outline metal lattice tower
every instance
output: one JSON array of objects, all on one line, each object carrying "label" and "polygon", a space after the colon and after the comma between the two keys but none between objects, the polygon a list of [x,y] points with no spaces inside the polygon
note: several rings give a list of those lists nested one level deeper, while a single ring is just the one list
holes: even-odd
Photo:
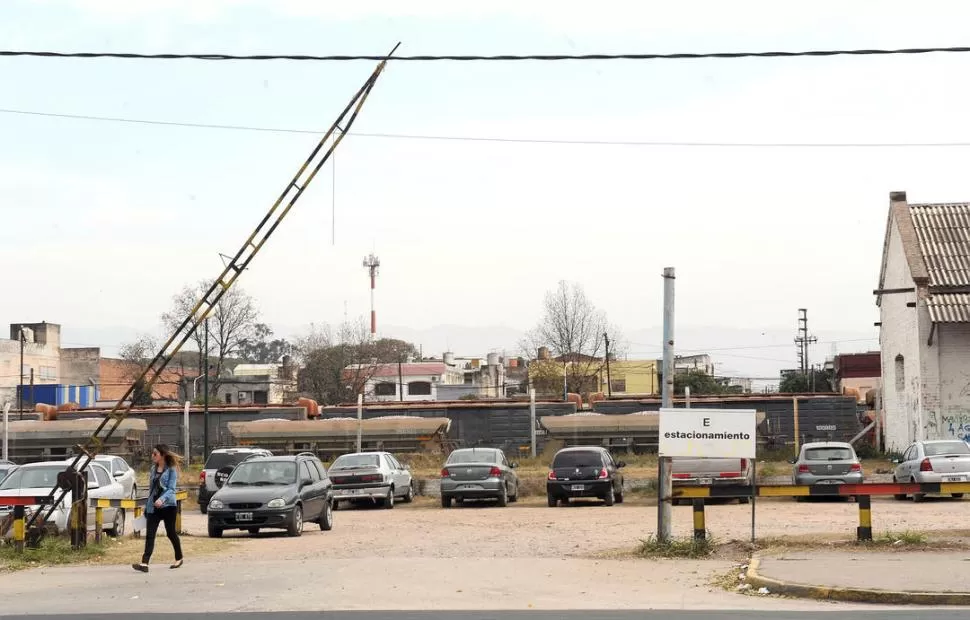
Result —
[{"label": "metal lattice tower", "polygon": [[808,335],[807,309],[799,309],[798,330],[798,334],[794,340],[797,347],[797,351],[799,362],[799,366],[800,372],[804,375],[808,375],[809,366],[808,345],[817,342],[817,337]]},{"label": "metal lattice tower", "polygon": [[368,269],[370,282],[370,304],[371,308],[370,329],[370,336],[372,340],[376,340],[376,320],[375,297],[376,277],[379,271],[380,263],[378,258],[372,253],[363,259],[362,266]]}]

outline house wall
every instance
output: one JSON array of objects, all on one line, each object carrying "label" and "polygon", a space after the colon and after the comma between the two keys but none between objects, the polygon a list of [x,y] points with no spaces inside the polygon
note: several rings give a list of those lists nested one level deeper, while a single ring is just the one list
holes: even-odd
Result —
[{"label": "house wall", "polygon": [[[916,300],[916,293],[882,294],[880,309],[880,343],[883,386],[883,405],[885,413],[885,442],[887,449],[900,451],[918,436],[922,426],[920,418],[921,371],[919,336],[919,310],[905,305]],[[887,289],[912,287],[914,283],[904,253],[898,227],[892,222],[889,236],[885,274],[883,287]],[[897,377],[896,360],[898,355],[902,356],[902,376]]]},{"label": "house wall", "polygon": [[866,393],[870,390],[874,389],[878,390],[882,386],[882,381],[880,377],[868,377],[864,378],[851,377],[847,378],[843,378],[840,383],[842,389],[854,389],[859,393],[858,402],[862,403],[866,402]]},{"label": "house wall", "polygon": [[97,382],[100,375],[100,349],[95,346],[90,348],[61,348],[59,353],[60,361],[60,382],[64,384],[79,385],[89,385]]},{"label": "house wall", "polygon": [[939,418],[930,418],[927,430],[934,432],[931,438],[950,439],[958,438],[970,441],[970,324],[961,323],[957,324],[938,324],[934,341],[934,347],[938,356],[940,373],[939,390]]},{"label": "house wall", "polygon": [[[99,400],[112,401],[121,399],[130,387],[136,374],[140,369],[134,368],[131,362],[119,359],[109,358],[101,358],[99,364]],[[153,389],[154,398],[162,400],[184,400],[185,396],[180,389],[182,375],[178,372],[167,367]],[[199,386],[201,390],[201,380]]]},{"label": "house wall", "polygon": [[[622,390],[613,389],[612,394],[654,394],[659,393],[659,385],[656,361],[650,360],[624,360],[624,361],[610,361],[610,378],[615,386],[621,379],[625,384]],[[601,392],[608,393],[605,366],[601,375]]]},{"label": "house wall", "polygon": [[[426,401],[437,400],[437,386],[445,377],[441,375],[411,375],[403,377],[403,401]],[[367,382],[365,400],[373,402],[395,401],[402,400],[400,393],[402,387],[397,376],[392,377],[388,376],[371,379]],[[427,382],[431,384],[431,394],[409,394],[409,384],[413,382]],[[395,386],[395,393],[391,395],[376,395],[375,388],[378,383],[389,383]],[[452,385],[464,385],[463,381]]]}]

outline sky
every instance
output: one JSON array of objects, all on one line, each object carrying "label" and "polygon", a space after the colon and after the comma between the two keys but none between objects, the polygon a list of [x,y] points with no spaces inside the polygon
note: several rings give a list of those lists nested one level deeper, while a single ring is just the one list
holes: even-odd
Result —
[{"label": "sky", "polygon": [[[381,260],[376,299],[381,334],[432,333],[433,349],[462,331],[494,328],[505,341],[538,321],[543,295],[562,279],[576,282],[626,335],[654,334],[662,323],[662,269],[677,269],[676,320],[681,334],[715,334],[690,346],[756,348],[769,333],[775,366],[792,367],[795,347],[779,348],[795,334],[798,308],[809,308],[811,330],[824,343],[864,350],[875,347],[875,289],[890,191],[905,190],[913,202],[968,201],[970,181],[963,164],[970,147],[831,148],[812,144],[967,142],[968,54],[914,56],[672,61],[473,63],[389,63],[351,134],[239,282],[258,301],[264,319],[283,335],[369,313],[369,286],[361,258],[374,251]],[[184,127],[60,118],[12,111],[323,131],[373,68],[374,62],[225,62],[0,58],[0,259],[6,266],[2,320],[58,322],[82,344],[116,345],[131,332],[159,332],[159,316],[182,285],[219,274],[222,254],[234,254],[318,140],[319,134]],[[400,54],[660,53],[968,45],[965,30],[970,7],[957,2],[602,2],[420,2],[325,3],[309,1],[12,1],[0,4],[0,45],[2,49],[163,53],[382,54],[401,41]],[[400,136],[477,137],[560,140],[794,144],[802,146],[633,146],[434,140]],[[513,346],[480,338],[466,345],[493,348]],[[740,357],[729,364],[740,373],[756,371]]]}]

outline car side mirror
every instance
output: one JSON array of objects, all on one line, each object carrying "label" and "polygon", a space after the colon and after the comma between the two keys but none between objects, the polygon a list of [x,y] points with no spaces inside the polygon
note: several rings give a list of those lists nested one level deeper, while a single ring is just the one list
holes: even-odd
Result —
[{"label": "car side mirror", "polygon": [[509,464],[511,469],[515,469],[518,468],[518,464],[517,462],[513,462]]}]

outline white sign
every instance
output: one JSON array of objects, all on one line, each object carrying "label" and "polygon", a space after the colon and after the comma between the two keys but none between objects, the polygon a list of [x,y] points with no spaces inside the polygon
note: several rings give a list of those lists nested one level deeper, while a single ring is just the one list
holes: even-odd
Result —
[{"label": "white sign", "polygon": [[701,409],[697,408],[683,408],[681,409],[661,409],[659,427],[659,456],[664,457],[743,458],[756,458],[756,410]]}]

